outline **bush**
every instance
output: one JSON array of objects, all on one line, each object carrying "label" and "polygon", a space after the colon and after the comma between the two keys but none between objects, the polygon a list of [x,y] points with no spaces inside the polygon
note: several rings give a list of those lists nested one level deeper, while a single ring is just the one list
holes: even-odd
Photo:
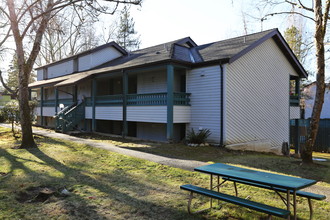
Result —
[{"label": "bush", "polygon": [[204,129],[200,130],[197,132],[196,133],[192,127],[191,131],[188,131],[187,134],[187,139],[188,143],[197,144],[204,144],[209,136],[211,135],[211,133],[209,129]]},{"label": "bush", "polygon": [[0,123],[4,123],[6,120],[5,116],[2,114],[5,114],[1,111],[3,110],[0,110]]}]

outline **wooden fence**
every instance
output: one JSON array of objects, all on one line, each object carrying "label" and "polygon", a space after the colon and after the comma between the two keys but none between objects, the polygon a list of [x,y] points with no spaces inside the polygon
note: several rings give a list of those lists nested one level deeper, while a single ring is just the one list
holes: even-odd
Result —
[{"label": "wooden fence", "polygon": [[[314,147],[314,151],[321,152],[330,152],[330,119],[321,119],[320,121],[319,128],[316,140]],[[299,140],[301,147],[306,142],[308,129],[310,125],[310,119],[300,119],[298,120],[291,120],[290,123],[290,141],[291,145],[295,147],[294,144],[297,137],[297,133],[298,129],[296,128],[296,124],[298,121],[299,129]]]}]

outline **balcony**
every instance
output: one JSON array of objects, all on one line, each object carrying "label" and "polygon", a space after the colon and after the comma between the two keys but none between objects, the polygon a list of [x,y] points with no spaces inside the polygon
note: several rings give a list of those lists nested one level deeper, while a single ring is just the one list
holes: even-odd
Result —
[{"label": "balcony", "polygon": [[300,104],[300,97],[297,95],[290,95],[290,106],[297,106],[297,108]]},{"label": "balcony", "polygon": [[[167,105],[167,93],[149,93],[147,94],[128,94],[127,97],[127,106],[162,106]],[[98,106],[119,106],[123,105],[123,95],[107,95],[103,96],[96,96],[95,99],[95,105]],[[190,104],[190,93],[174,93],[173,103],[174,105],[178,105],[189,106]],[[89,96],[89,98],[86,98],[86,105],[88,106],[92,106],[92,100]]]},{"label": "balcony", "polygon": [[[51,99],[47,100],[43,100],[43,104],[42,106],[45,107],[55,107],[56,100],[54,99]],[[70,99],[58,99],[58,104],[64,104],[65,106],[72,105],[74,103],[72,98],[68,98]],[[41,107],[41,101],[39,99],[38,102],[38,107]]]}]

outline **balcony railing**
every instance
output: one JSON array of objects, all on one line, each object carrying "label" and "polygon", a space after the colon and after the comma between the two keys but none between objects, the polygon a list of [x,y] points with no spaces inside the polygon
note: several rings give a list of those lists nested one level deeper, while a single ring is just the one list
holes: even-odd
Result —
[{"label": "balcony railing", "polygon": [[[72,99],[73,98],[68,98],[70,99],[58,99],[58,104],[64,104],[64,106],[68,106],[73,104],[74,103]],[[52,100],[43,100],[43,107],[54,107],[55,105],[55,101],[56,103],[55,99],[50,99]],[[39,99],[38,101],[38,105],[40,108],[41,104],[41,102]]]},{"label": "balcony railing", "polygon": [[[159,105],[167,105],[167,93],[149,93],[147,94],[128,94],[127,97],[127,105],[130,106],[141,106],[154,105],[152,106]],[[98,106],[119,106],[123,105],[123,95],[108,95],[104,96],[96,96],[95,101],[95,105]],[[190,93],[174,93],[174,97],[173,104],[176,105],[189,105],[190,103]],[[92,105],[92,101],[90,97],[86,99],[86,103],[87,107]]]},{"label": "balcony railing", "polygon": [[[127,94],[127,106],[142,106],[153,105],[151,106],[160,105],[167,105],[167,93],[150,93],[146,94]],[[123,106],[123,94],[113,95],[95,96],[95,106]],[[173,100],[173,105],[190,105],[190,93],[174,93]],[[68,106],[73,104],[72,99],[59,99],[57,103],[60,104],[64,104],[64,106]],[[55,107],[55,100],[43,100],[43,107]],[[92,106],[92,99],[89,97],[85,99],[86,102],[86,106]],[[38,102],[38,106],[40,106],[40,99]]]},{"label": "balcony railing", "polygon": [[300,100],[299,96],[290,95],[290,106],[299,106],[300,104]]}]

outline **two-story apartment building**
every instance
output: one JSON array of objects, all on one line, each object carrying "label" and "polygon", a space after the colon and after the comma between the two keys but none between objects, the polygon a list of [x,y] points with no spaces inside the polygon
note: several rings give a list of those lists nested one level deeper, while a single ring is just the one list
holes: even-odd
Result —
[{"label": "two-story apartment building", "polygon": [[202,45],[198,45],[189,37],[131,52],[127,52],[113,42],[59,61],[37,68],[37,81],[29,85],[30,89],[37,92],[39,103],[37,110],[38,125],[53,127],[64,132],[73,129],[122,135],[161,141],[179,141],[184,138],[187,130],[211,129],[209,142],[224,145],[259,140],[270,140],[272,147],[280,147],[283,141],[289,141],[289,119],[300,118],[299,96],[290,96],[290,83],[297,87],[292,90],[299,92],[299,79],[307,76],[306,72],[292,52],[278,30],[274,29],[266,31]]}]

